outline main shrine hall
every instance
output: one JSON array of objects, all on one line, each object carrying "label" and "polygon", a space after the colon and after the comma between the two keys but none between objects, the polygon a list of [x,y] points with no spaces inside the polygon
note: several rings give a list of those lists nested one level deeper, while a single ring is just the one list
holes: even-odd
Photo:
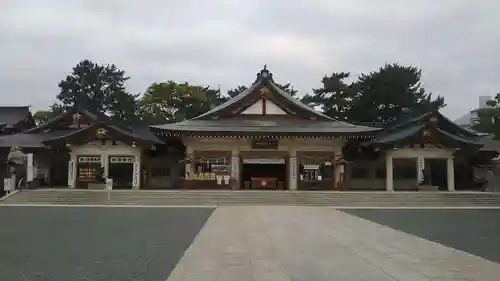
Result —
[{"label": "main shrine hall", "polygon": [[420,190],[426,188],[448,191],[470,188],[470,167],[487,163],[499,153],[483,146],[481,136],[454,123],[436,111],[424,113],[387,126],[367,126],[336,120],[304,104],[278,86],[269,70],[263,68],[248,89],[209,111],[192,119],[161,125],[115,123],[106,115],[76,106],[56,118],[29,129],[0,137],[0,149],[6,154],[13,146],[34,155],[34,166],[37,182],[43,186],[78,188],[103,188],[96,174],[113,179],[113,189],[262,189],[317,190]]}]

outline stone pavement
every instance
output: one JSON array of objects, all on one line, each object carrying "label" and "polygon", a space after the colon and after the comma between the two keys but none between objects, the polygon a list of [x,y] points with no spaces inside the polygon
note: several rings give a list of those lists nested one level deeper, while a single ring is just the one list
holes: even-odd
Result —
[{"label": "stone pavement", "polygon": [[334,280],[347,281],[352,280],[387,281],[461,281],[500,281],[500,264],[496,263],[411,235],[326,207],[233,206],[235,207],[219,207],[213,214],[170,276],[168,281],[193,281],[197,280],[210,281],[244,281],[248,280],[261,281],[299,281]]}]

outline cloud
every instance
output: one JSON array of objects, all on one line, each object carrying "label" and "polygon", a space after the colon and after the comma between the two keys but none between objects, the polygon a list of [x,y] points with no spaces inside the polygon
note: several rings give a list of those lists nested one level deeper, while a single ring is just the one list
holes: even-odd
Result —
[{"label": "cloud", "polygon": [[53,102],[58,92],[57,84],[79,60],[87,58],[102,63],[114,63],[132,77],[129,84],[131,92],[142,92],[151,82],[170,79],[221,86],[222,90],[254,81],[255,73],[266,63],[279,82],[291,81],[303,94],[318,86],[323,75],[336,71],[349,71],[356,74],[375,70],[388,61],[416,65],[424,70],[424,84],[429,91],[445,96],[448,106],[443,112],[455,118],[477,105],[477,96],[500,92],[500,61],[497,56],[500,45],[500,20],[497,16],[500,4],[493,0],[472,1],[466,0],[417,1],[403,0],[374,1],[368,0],[335,0],[287,1],[177,0],[107,1],[87,0],[64,1],[54,0],[29,0],[23,1],[5,0],[0,3],[0,72],[1,94],[11,104],[32,104],[36,109],[45,107]]}]

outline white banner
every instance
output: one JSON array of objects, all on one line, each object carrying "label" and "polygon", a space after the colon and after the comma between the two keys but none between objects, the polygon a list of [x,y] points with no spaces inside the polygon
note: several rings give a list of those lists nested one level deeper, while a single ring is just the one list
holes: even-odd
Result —
[{"label": "white banner", "polygon": [[425,158],[419,158],[418,168],[419,166],[418,175],[419,183],[422,183],[424,179],[425,162]]},{"label": "white banner", "polygon": [[34,154],[30,153],[26,155],[26,170],[27,168],[26,174],[27,182],[30,182],[34,180],[34,170],[33,155]]},{"label": "white banner", "polygon": [[113,179],[111,178],[107,178],[106,181],[106,190],[112,190],[113,188]]},{"label": "white banner", "polygon": [[11,184],[11,179],[9,178],[4,178],[4,190],[7,191],[11,191],[13,190],[13,186]]},{"label": "white banner", "polygon": [[73,188],[74,180],[74,174],[76,173],[74,165],[74,163],[71,159],[69,162],[68,160],[68,187]]}]

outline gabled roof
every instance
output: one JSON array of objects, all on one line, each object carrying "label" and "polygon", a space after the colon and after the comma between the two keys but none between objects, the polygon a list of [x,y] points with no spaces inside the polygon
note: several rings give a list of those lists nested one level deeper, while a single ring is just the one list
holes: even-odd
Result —
[{"label": "gabled roof", "polygon": [[294,111],[302,112],[309,117],[318,119],[319,120],[327,120],[334,121],[334,119],[323,114],[306,105],[283,90],[274,82],[272,73],[268,71],[266,66],[263,68],[257,75],[256,79],[252,85],[244,91],[222,104],[205,113],[193,118],[193,120],[208,119],[216,116],[224,110],[232,108],[239,105],[243,102],[250,100],[254,102],[260,99],[259,90],[266,88],[270,90],[274,94],[274,98],[278,99],[280,104],[285,104],[290,107]]},{"label": "gabled roof", "polygon": [[0,124],[1,124],[5,127],[11,127],[16,125],[23,120],[27,120],[25,119],[30,118],[32,119],[30,108],[29,106],[0,106]]},{"label": "gabled roof", "polygon": [[42,132],[49,129],[53,128],[57,123],[62,122],[66,120],[72,120],[74,114],[80,114],[88,118],[93,122],[100,122],[111,125],[113,124],[108,116],[104,115],[105,114],[93,112],[87,109],[77,106],[73,106],[59,115],[43,123],[36,127],[25,132],[28,133],[33,133]]},{"label": "gabled roof", "polygon": [[[360,135],[373,137],[375,133],[382,129],[378,128],[358,125],[336,120],[317,111],[296,99],[279,87],[274,81],[271,73],[265,67],[257,75],[257,79],[248,89],[222,104],[203,114],[192,119],[180,122],[154,126],[150,127],[163,134],[176,136],[189,134],[230,136],[235,135],[304,135],[317,136]],[[244,114],[250,107],[259,103],[265,105],[271,105],[280,109],[274,108],[274,112],[280,111],[279,116],[272,113],[266,114],[263,108],[263,114]]]},{"label": "gabled roof", "polygon": [[3,148],[17,147],[26,148],[46,148],[48,147],[42,142],[46,139],[55,137],[68,132],[51,132],[47,133],[36,133],[38,134],[19,133],[10,135],[0,136],[0,147]]},{"label": "gabled roof", "polygon": [[444,145],[451,148],[457,148],[467,146],[478,149],[482,146],[479,135],[454,123],[437,111],[434,111],[417,116],[384,129],[375,139],[362,143],[362,146],[400,146],[411,143],[411,144],[424,143],[430,141],[435,142],[439,142]]},{"label": "gabled roof", "polygon": [[[17,134],[8,136],[0,137],[0,147],[9,147],[13,146],[28,147],[44,147],[48,144],[69,139],[76,140],[91,131],[100,128],[105,128],[111,135],[119,140],[122,139],[131,142],[135,141],[147,144],[164,144],[151,131],[148,125],[140,123],[125,125],[116,124],[106,115],[89,111],[76,106],[66,111],[62,114],[40,125],[21,134]],[[76,113],[89,119],[93,123],[89,126],[78,128],[58,128],[56,125],[67,120],[71,120]]]},{"label": "gabled roof", "polygon": [[156,144],[160,144],[164,143],[157,139],[150,131],[147,136],[139,134],[134,131],[129,131],[123,130],[116,126],[105,124],[100,122],[96,122],[91,126],[70,131],[65,134],[58,135],[48,138],[44,139],[43,142],[45,144],[55,143],[59,141],[63,141],[72,140],[72,142],[83,142],[87,141],[86,137],[90,133],[95,136],[95,133],[98,129],[103,128],[107,130],[106,134],[111,136],[116,139],[124,141],[127,143],[132,143],[136,141],[144,143]]}]

